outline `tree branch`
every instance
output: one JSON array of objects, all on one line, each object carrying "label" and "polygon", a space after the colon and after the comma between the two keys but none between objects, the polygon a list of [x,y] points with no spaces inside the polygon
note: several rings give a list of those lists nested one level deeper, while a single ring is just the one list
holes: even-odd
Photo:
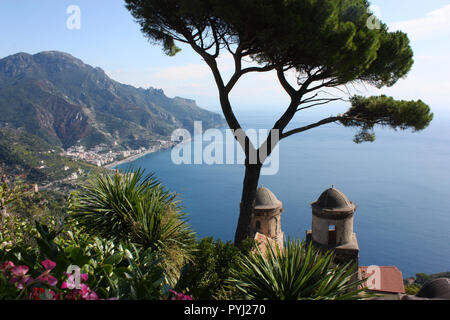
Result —
[{"label": "tree branch", "polygon": [[313,124],[308,125],[300,128],[294,129],[280,135],[280,140],[288,137],[297,133],[299,133],[315,128],[320,126],[338,121],[342,119],[342,117],[338,116],[334,116],[336,117],[330,117],[322,120]]},{"label": "tree branch", "polygon": [[299,133],[318,127],[331,123],[344,120],[351,121],[355,121],[375,124],[376,123],[380,123],[379,120],[375,121],[370,121],[366,119],[360,118],[356,116],[350,116],[343,115],[339,116],[336,116],[327,118],[312,124],[306,126],[291,130],[285,133],[281,133],[280,136],[280,140],[288,137],[295,134]]},{"label": "tree branch", "polygon": [[278,66],[276,69],[278,78],[280,83],[284,89],[289,95],[291,98],[292,99],[296,94],[296,90],[290,85],[285,76],[285,72],[282,66]]},{"label": "tree branch", "polygon": [[342,98],[331,98],[329,99],[320,99],[310,100],[307,102],[318,102],[304,107],[302,107],[297,109],[297,112],[300,112],[298,111],[309,109],[316,106],[327,104],[331,102],[340,100],[342,101],[346,101]]}]

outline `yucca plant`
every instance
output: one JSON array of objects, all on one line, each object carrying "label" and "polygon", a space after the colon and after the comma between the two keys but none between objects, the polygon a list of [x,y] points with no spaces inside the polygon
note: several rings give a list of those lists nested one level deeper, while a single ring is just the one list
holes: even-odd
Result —
[{"label": "yucca plant", "polygon": [[153,174],[145,175],[145,171],[140,169],[135,171],[130,169],[122,173],[118,171],[112,174],[96,175],[87,185],[83,186],[75,205],[71,206],[74,216],[81,226],[89,233],[117,242],[124,241],[139,245],[146,249],[151,249],[160,253],[163,258],[163,263],[169,284],[175,284],[181,267],[190,259],[190,250],[195,244],[195,235],[188,224],[180,203],[175,194],[165,189],[159,180],[155,179]]},{"label": "yucca plant", "polygon": [[267,244],[266,254],[261,253],[261,251],[242,257],[236,268],[232,272],[232,276],[227,282],[237,293],[240,298],[255,300],[293,300],[312,299],[316,300],[325,299],[356,299],[360,298],[361,289],[356,289],[362,282],[351,280],[356,271],[355,266],[350,263],[335,266],[333,252],[322,252],[310,244],[296,240],[287,242],[283,250]]}]

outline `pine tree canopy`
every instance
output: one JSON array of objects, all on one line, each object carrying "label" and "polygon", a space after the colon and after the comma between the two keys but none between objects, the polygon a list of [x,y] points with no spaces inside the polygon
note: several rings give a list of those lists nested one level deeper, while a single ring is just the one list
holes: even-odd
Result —
[{"label": "pine tree canopy", "polygon": [[[298,111],[309,108],[308,104],[321,105],[338,99],[320,99],[313,93],[322,89],[333,88],[352,83],[367,83],[379,88],[393,85],[411,70],[413,63],[413,54],[407,34],[399,31],[391,33],[383,22],[373,28],[369,25],[374,14],[369,10],[370,3],[366,0],[125,0],[127,8],[140,25],[142,31],[151,42],[161,44],[166,55],[174,55],[181,50],[176,45],[177,41],[188,44],[199,54],[212,69],[221,97],[221,105],[228,123],[232,129],[241,128],[228,103],[228,95],[241,76],[249,72],[262,72],[276,70],[281,84],[291,98],[292,103],[273,128],[283,130]],[[347,126],[358,126],[362,129],[355,138],[355,142],[374,141],[372,130],[375,124],[388,125],[394,128],[420,130],[428,126],[434,115],[423,101],[398,101],[384,96],[368,98],[356,96],[350,99],[352,107],[345,115],[326,119],[310,128],[327,123],[333,120]],[[216,60],[223,51],[227,51],[233,55],[236,65],[235,75],[225,84],[217,67]],[[296,70],[298,88],[291,85],[286,79],[285,74],[287,70]],[[242,68],[243,58],[252,60],[258,66]],[[282,138],[307,129],[306,127],[280,134]]]}]

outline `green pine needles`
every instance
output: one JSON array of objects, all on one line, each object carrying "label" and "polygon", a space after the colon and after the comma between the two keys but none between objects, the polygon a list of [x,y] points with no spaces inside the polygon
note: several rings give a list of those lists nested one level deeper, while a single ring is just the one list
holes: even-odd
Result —
[{"label": "green pine needles", "polygon": [[355,143],[368,142],[372,142],[375,140],[374,125],[389,127],[395,130],[399,129],[402,130],[412,129],[414,131],[419,131],[423,130],[430,124],[433,119],[434,115],[431,111],[430,107],[421,100],[413,101],[396,100],[391,97],[382,96],[374,96],[366,98],[361,96],[355,96],[351,98],[351,107],[339,121],[345,126],[354,127],[359,129],[354,139]]}]

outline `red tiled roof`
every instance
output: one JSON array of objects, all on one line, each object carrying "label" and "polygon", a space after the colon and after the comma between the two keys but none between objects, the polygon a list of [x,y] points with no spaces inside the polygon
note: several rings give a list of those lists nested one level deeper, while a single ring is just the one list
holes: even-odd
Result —
[{"label": "red tiled roof", "polygon": [[272,239],[263,234],[257,232],[254,237],[254,239],[257,243],[260,250],[263,255],[266,255],[267,247],[267,243],[271,245],[274,249],[276,245],[276,242]]},{"label": "red tiled roof", "polygon": [[397,267],[393,266],[379,266],[380,277],[379,278],[379,284],[372,276],[376,271],[371,267],[370,274],[366,274],[369,267],[359,267],[359,271],[362,277],[369,278],[364,285],[373,291],[385,292],[392,293],[405,293],[405,290],[403,281],[403,277],[401,271]]}]

